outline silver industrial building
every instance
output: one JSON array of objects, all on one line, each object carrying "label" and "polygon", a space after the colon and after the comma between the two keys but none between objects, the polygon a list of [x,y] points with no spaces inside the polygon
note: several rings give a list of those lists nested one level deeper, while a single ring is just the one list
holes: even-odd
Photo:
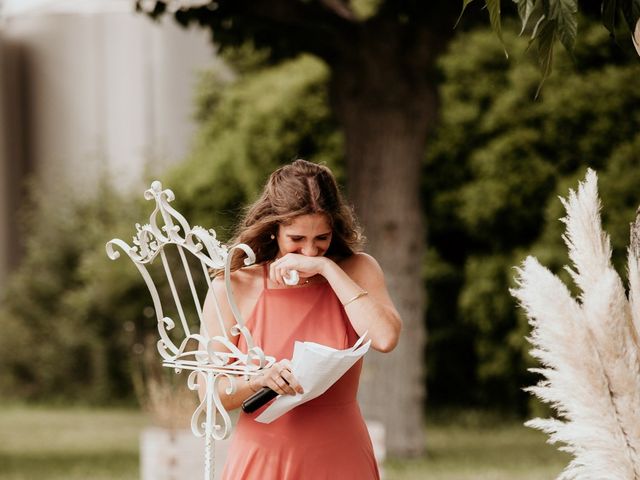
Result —
[{"label": "silver industrial building", "polygon": [[209,68],[224,68],[216,58],[209,34],[202,29],[183,29],[168,17],[157,24],[142,14],[134,12],[133,0],[0,0],[0,289],[9,271],[19,262],[22,241],[17,230],[16,215],[23,199],[25,181],[35,177],[53,202],[61,190],[80,196],[89,192],[102,175],[108,175],[123,189],[142,188],[142,173],[157,171],[183,158],[188,151],[195,127],[192,117],[194,88],[200,71]]}]

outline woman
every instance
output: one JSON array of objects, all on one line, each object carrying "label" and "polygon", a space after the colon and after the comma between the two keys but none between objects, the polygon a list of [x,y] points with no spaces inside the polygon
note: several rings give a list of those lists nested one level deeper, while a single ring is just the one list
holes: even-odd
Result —
[{"label": "woman", "polygon": [[[235,409],[247,398],[265,386],[282,395],[295,395],[304,391],[291,372],[289,361],[295,341],[313,341],[339,349],[349,348],[365,331],[375,350],[389,352],[396,346],[401,328],[401,320],[389,296],[381,269],[372,257],[360,251],[362,238],[352,212],[341,197],[334,177],[328,168],[301,160],[280,168],[271,175],[259,200],[249,208],[232,243],[247,243],[256,253],[256,264],[245,268],[240,257],[233,259],[231,280],[238,307],[257,345],[279,361],[259,375],[239,384],[234,395],[220,395],[227,411]],[[266,480],[375,479],[379,477],[370,439],[356,400],[357,387],[362,365],[361,359],[339,380],[322,395],[295,408],[270,424],[257,423],[254,419],[262,410],[249,414],[240,414],[222,477],[228,480]],[[226,301],[223,278],[214,279],[214,293],[219,301],[225,326],[229,331],[236,322]],[[205,302],[205,316],[209,332],[215,335],[221,334],[214,301],[210,293]],[[297,286],[287,286],[283,280],[295,269],[300,279]],[[242,351],[247,351],[243,339],[229,335]]]}]

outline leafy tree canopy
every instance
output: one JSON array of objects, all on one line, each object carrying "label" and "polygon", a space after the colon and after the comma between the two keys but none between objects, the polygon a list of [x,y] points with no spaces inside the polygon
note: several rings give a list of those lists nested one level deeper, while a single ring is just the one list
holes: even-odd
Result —
[{"label": "leafy tree canopy", "polygon": [[[640,180],[639,158],[636,150],[640,139],[640,96],[634,80],[640,77],[640,65],[618,55],[605,30],[587,21],[572,56],[558,55],[553,66],[558,74],[551,77],[537,101],[530,100],[539,83],[535,58],[525,57],[507,61],[500,53],[500,45],[484,30],[458,36],[442,61],[442,117],[426,157],[423,189],[429,226],[430,253],[425,266],[430,299],[429,329],[432,333],[428,357],[429,389],[433,401],[526,407],[527,396],[519,390],[533,381],[524,371],[529,362],[525,337],[529,328],[508,293],[513,277],[513,269],[528,254],[535,254],[542,262],[560,272],[567,259],[561,238],[563,210],[558,198],[576,186],[588,165],[599,172],[605,227],[611,234],[618,266],[622,264],[628,242],[629,224],[640,201],[640,194],[632,183]],[[505,30],[504,39],[510,50],[521,52],[527,41]]]},{"label": "leafy tree canopy", "polygon": [[167,0],[137,0],[135,8],[157,18],[165,14],[173,14],[176,20],[184,26],[195,23],[211,29],[214,41],[222,49],[251,42],[259,49],[267,48],[273,60],[294,57],[301,53],[312,53],[328,61],[341,56],[346,45],[355,40],[364,29],[374,31],[384,28],[399,28],[403,30],[408,48],[412,48],[410,39],[425,27],[434,32],[450,32],[459,7],[453,2],[425,2],[418,0],[220,0],[209,2],[177,2]]},{"label": "leafy tree canopy", "polygon": [[[511,0],[516,5],[518,15],[521,21],[521,29],[520,34],[529,37],[529,44],[535,44],[537,49],[537,57],[542,76],[541,86],[551,73],[555,46],[558,40],[571,56],[575,48],[578,31],[578,14],[580,6],[587,14],[598,11],[603,25],[616,40],[621,34],[630,35],[640,55],[640,23],[640,0],[587,0],[583,1],[573,0]],[[504,46],[501,22],[502,0],[485,0],[484,4],[489,12],[491,26]],[[462,12],[473,0],[462,0]]]}]

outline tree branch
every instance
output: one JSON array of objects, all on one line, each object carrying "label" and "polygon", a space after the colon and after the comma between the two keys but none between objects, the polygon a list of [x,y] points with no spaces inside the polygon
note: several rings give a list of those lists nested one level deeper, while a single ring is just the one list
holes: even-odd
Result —
[{"label": "tree branch", "polygon": [[[311,1],[291,0],[218,0],[210,5],[179,9],[174,15],[177,21],[185,26],[194,22],[211,29],[215,41],[222,46],[239,44],[249,39],[254,39],[257,44],[271,48],[274,57],[285,57],[304,52],[312,53],[326,60],[340,51],[340,45],[350,30],[354,29],[357,20],[354,14],[342,0],[315,0]],[[136,5],[138,10],[146,11],[150,16],[157,18],[168,12],[167,7],[169,0],[156,1],[152,12],[141,4],[147,6],[149,2],[144,0],[137,0]]]},{"label": "tree branch", "polygon": [[352,32],[357,21],[353,13],[342,4],[342,10],[339,5],[341,0],[320,0],[316,2],[302,2],[298,0],[247,0],[243,1],[231,0],[226,2],[240,7],[237,15],[243,14],[253,18],[258,22],[269,28],[279,36],[281,40],[293,45],[301,52],[309,52],[327,61],[339,54],[340,50],[344,44],[344,38]]},{"label": "tree branch", "polygon": [[349,10],[339,9],[340,0],[323,0],[307,2],[296,0],[223,0],[219,4],[224,4],[226,8],[237,7],[237,15],[245,14],[271,21],[279,24],[303,27],[312,31],[317,29],[319,25],[332,28],[343,28],[346,19],[350,22],[356,19]]},{"label": "tree branch", "polygon": [[340,0],[320,0],[318,1],[328,9],[332,11],[338,16],[346,20],[351,21],[355,21],[356,19],[355,15],[351,8],[347,4]]}]

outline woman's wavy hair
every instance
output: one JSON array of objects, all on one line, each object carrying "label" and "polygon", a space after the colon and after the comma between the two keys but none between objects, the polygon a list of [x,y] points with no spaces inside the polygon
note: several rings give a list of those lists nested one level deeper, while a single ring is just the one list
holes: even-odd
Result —
[{"label": "woman's wavy hair", "polygon": [[[287,225],[295,218],[301,215],[321,213],[326,214],[332,228],[332,239],[326,255],[336,259],[345,258],[361,250],[365,239],[351,206],[347,204],[341,194],[334,176],[328,167],[300,159],[281,167],[271,174],[259,199],[254,203],[247,207],[243,218],[238,225],[234,237],[228,244],[245,243],[255,252],[257,265],[274,259],[279,251],[276,238],[279,224]],[[232,260],[230,270],[234,271],[242,267],[244,256],[239,253]]]}]

